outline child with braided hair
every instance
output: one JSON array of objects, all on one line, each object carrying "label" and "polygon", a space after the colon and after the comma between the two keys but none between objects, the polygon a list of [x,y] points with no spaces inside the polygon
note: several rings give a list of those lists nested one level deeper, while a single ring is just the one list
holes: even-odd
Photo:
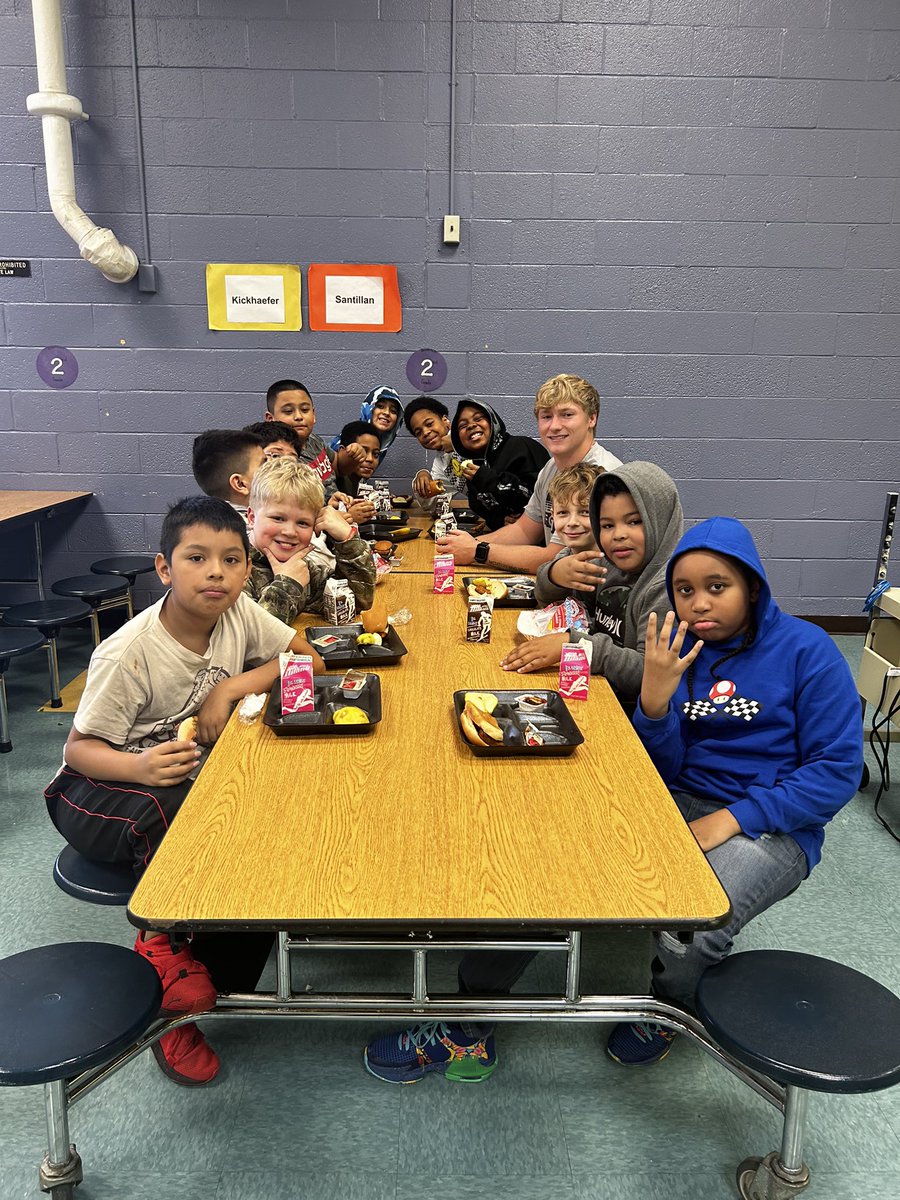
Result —
[{"label": "child with braided hair", "polygon": [[[722,928],[696,933],[689,945],[668,931],[657,935],[657,955],[652,964],[652,992],[691,1010],[700,975],[729,954],[736,934],[753,918],[796,889],[820,859],[825,825],[856,793],[862,772],[862,731],[859,698],[848,665],[831,639],[818,627],[781,611],[773,600],[751,533],[738,520],[717,516],[692,528],[680,539],[666,573],[666,588],[676,611],[667,614],[659,631],[657,613],[649,613],[640,699],[633,719],[636,730],[731,901],[732,916]],[[667,1055],[674,1033],[651,1022],[617,1024],[606,1047],[611,1057],[624,1064],[654,1063]],[[682,655],[688,632],[698,640]]]}]

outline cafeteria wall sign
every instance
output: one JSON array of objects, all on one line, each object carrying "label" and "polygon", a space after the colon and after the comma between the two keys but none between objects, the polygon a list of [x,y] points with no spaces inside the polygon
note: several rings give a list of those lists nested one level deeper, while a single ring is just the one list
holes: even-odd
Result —
[{"label": "cafeteria wall sign", "polygon": [[235,264],[209,263],[206,268],[208,327],[214,330],[243,330],[298,331],[302,326],[300,301],[301,287],[301,271],[297,264]]},{"label": "cafeteria wall sign", "polygon": [[402,325],[401,302],[396,267],[392,265],[370,264],[311,264],[308,269],[309,326],[312,330],[374,332],[400,332]]}]

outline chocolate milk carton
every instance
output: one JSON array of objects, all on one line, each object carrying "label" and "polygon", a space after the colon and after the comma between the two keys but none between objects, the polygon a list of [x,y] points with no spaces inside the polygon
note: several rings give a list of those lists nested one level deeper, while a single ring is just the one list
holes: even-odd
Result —
[{"label": "chocolate milk carton", "polygon": [[337,626],[351,623],[355,615],[355,598],[349,583],[345,580],[332,577],[326,581],[323,596],[323,606],[326,619],[329,624]]},{"label": "chocolate milk carton", "polygon": [[434,556],[433,579],[433,593],[453,595],[455,582],[455,561],[452,554],[438,554]]},{"label": "chocolate milk carton", "polygon": [[492,614],[494,597],[485,595],[470,595],[468,599],[466,633],[466,642],[490,643],[491,634]]},{"label": "chocolate milk carton", "polygon": [[281,692],[282,714],[309,712],[315,711],[312,656],[286,653],[279,654],[279,660],[281,675]]},{"label": "chocolate milk carton", "polygon": [[588,700],[588,685],[590,674],[590,644],[582,641],[576,644],[568,643],[562,647],[559,672],[559,691],[561,696],[566,699]]}]

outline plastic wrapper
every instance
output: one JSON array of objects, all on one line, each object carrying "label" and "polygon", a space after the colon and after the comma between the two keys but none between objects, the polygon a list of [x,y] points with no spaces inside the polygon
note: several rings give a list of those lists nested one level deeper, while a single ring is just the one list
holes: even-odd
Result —
[{"label": "plastic wrapper", "polygon": [[563,602],[532,611],[524,610],[520,613],[517,623],[517,629],[526,639],[531,640],[552,633],[562,632],[571,628],[583,627],[585,633],[588,627],[587,612],[582,604],[568,596]]},{"label": "plastic wrapper", "polygon": [[412,612],[406,608],[402,608],[395,613],[389,615],[388,620],[390,624],[395,626],[400,625],[404,625],[408,623],[412,620]]},{"label": "plastic wrapper", "polygon": [[384,581],[391,571],[395,562],[391,559],[385,558],[376,551],[373,551],[373,557],[376,575],[375,580],[376,586]]},{"label": "plastic wrapper", "polygon": [[266,704],[268,697],[268,693],[249,694],[243,698],[238,709],[238,719],[241,724],[249,726],[253,724],[260,716]]}]

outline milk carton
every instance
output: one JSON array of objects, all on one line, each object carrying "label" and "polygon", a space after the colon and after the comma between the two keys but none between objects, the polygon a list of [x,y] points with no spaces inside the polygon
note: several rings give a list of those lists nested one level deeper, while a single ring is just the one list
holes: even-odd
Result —
[{"label": "milk carton", "polygon": [[326,581],[323,596],[323,606],[326,619],[330,625],[346,625],[353,621],[355,614],[355,598],[349,584],[346,580],[333,577]]},{"label": "milk carton", "polygon": [[486,595],[469,595],[468,599],[466,633],[466,642],[490,643],[492,621],[493,597]]},{"label": "milk carton", "polygon": [[567,643],[562,647],[559,672],[559,692],[563,698],[573,700],[588,700],[588,683],[590,675],[591,649],[590,643],[583,640],[577,644]]},{"label": "milk carton", "polygon": [[309,712],[315,711],[312,656],[284,652],[279,655],[281,678],[281,692],[282,714]]},{"label": "milk carton", "polygon": [[433,576],[433,593],[453,595],[455,582],[455,561],[452,554],[437,554],[434,559]]},{"label": "milk carton", "polygon": [[442,492],[435,497],[435,504],[434,509],[436,516],[441,517],[445,516],[451,511],[452,496],[446,492]]}]

